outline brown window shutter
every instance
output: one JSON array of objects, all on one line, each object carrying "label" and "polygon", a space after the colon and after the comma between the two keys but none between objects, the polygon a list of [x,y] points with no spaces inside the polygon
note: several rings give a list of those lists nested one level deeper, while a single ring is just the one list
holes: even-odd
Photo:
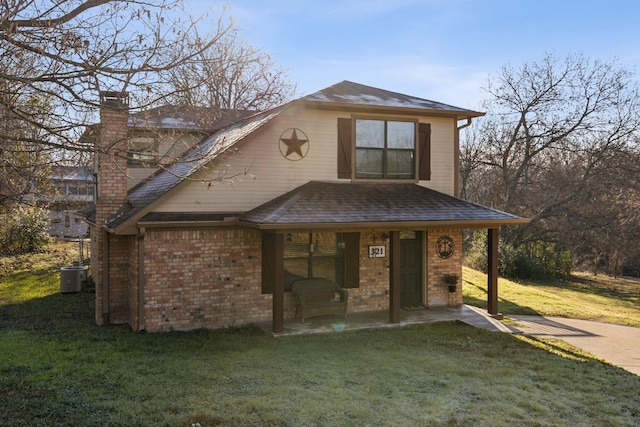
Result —
[{"label": "brown window shutter", "polygon": [[344,233],[345,245],[345,267],[344,288],[359,288],[359,272],[360,250],[360,233]]},{"label": "brown window shutter", "polygon": [[283,234],[263,233],[262,234],[262,294],[272,294],[275,288],[276,281],[284,281],[284,252],[283,254],[284,241]]},{"label": "brown window shutter", "polygon": [[351,166],[352,162],[351,158],[352,148],[352,126],[351,119],[342,118],[338,118],[338,156],[337,160],[338,172],[338,178],[351,179]]},{"label": "brown window shutter", "polygon": [[430,137],[431,131],[430,124],[426,123],[419,123],[419,132],[418,157],[419,155],[418,174],[419,180],[430,180],[430,160],[431,148]]}]

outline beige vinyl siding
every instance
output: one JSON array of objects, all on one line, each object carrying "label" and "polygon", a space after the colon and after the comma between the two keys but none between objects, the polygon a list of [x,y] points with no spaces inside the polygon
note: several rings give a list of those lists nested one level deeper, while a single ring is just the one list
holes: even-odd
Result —
[{"label": "beige vinyl siding", "polygon": [[[236,146],[238,148],[212,164],[193,179],[182,184],[158,205],[152,208],[157,212],[245,212],[310,181],[337,181],[337,117],[350,117],[349,113],[319,110],[310,110],[294,105]],[[420,184],[453,195],[453,143],[454,119],[420,118],[421,122],[432,123],[432,179]],[[291,128],[301,129],[308,137],[309,151],[304,159],[293,161],[284,158],[280,151],[280,137],[284,131]]]},{"label": "beige vinyl siding", "polygon": [[454,165],[455,159],[454,137],[456,130],[456,121],[452,118],[431,117],[427,118],[420,118],[420,122],[431,123],[431,179],[427,181],[420,181],[420,185],[424,186],[449,195],[454,195],[455,185],[455,169]]},{"label": "beige vinyl siding", "polygon": [[[306,116],[300,107],[292,106],[237,146],[238,150],[233,150],[201,173],[195,180],[183,183],[174,194],[158,206],[153,211],[176,212],[186,211],[201,212],[244,212],[270,200],[311,180],[336,180],[337,113],[321,111],[307,111]],[[284,131],[291,128],[301,129],[308,137],[309,150],[306,157],[297,161],[286,160],[281,153],[279,146],[280,137]]]}]

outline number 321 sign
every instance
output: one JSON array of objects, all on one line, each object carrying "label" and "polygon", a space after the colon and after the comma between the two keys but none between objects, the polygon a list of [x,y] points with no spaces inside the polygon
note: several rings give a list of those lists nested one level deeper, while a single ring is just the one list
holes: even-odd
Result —
[{"label": "number 321 sign", "polygon": [[386,256],[386,246],[384,245],[381,245],[377,246],[369,246],[368,248],[369,258],[385,258]]}]

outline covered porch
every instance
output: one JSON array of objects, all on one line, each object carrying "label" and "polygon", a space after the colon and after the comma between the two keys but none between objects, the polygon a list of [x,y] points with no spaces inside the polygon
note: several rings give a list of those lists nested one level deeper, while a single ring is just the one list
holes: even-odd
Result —
[{"label": "covered porch", "polygon": [[[406,324],[405,322],[423,322],[427,319],[447,319],[448,310],[460,317],[459,307],[432,307],[422,313],[403,309],[401,302],[403,285],[406,279],[403,269],[402,246],[402,234],[408,231],[422,236],[426,230],[458,229],[488,229],[488,315],[498,316],[498,238],[500,225],[524,223],[528,220],[453,197],[416,184],[376,184],[341,182],[316,182],[312,181],[250,211],[238,219],[241,225],[262,230],[262,278],[263,294],[272,294],[272,320],[269,328],[275,334],[308,329],[307,325],[296,325],[296,320],[285,317],[286,283],[289,271],[284,268],[285,241],[292,234],[300,231],[309,232],[310,256],[314,247],[311,234],[326,231],[355,235],[372,231],[382,233],[387,237],[383,245],[377,246],[383,251],[385,273],[378,273],[384,287],[384,309],[380,314],[361,309],[349,313],[350,321],[335,324],[336,328],[345,330],[384,324]],[[342,242],[346,253],[344,286],[357,288],[360,283],[366,286],[368,282],[357,275],[369,273],[366,266],[351,267],[358,259],[365,260],[367,248],[366,243],[358,243],[358,236],[352,244],[348,238]],[[421,251],[423,296],[429,296],[429,282],[436,281],[432,263],[425,259],[425,254],[435,250],[425,238]],[[457,260],[455,273],[459,276],[462,268],[461,247],[462,240],[458,240],[456,252]],[[444,236],[449,242],[453,253],[454,239]],[[383,295],[378,285],[377,299]],[[457,304],[461,304],[461,295]]]}]

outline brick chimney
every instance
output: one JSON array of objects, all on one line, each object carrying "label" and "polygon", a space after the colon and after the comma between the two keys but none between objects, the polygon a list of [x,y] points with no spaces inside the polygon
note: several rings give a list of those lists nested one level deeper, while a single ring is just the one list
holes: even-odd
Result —
[{"label": "brick chimney", "polygon": [[127,199],[127,174],[128,124],[128,94],[124,92],[101,92],[100,127],[98,144],[97,167],[98,184],[96,202],[96,223],[101,226],[108,219],[114,215],[120,210]]},{"label": "brick chimney", "polygon": [[118,260],[113,258],[123,244],[119,238],[109,233],[102,226],[117,214],[127,202],[127,165],[129,101],[127,92],[100,92],[100,125],[95,156],[95,171],[97,180],[95,229],[91,229],[91,273],[96,286],[96,321],[98,325],[111,323],[113,313],[121,310],[116,302],[120,293],[110,282],[119,283],[116,279]]}]

